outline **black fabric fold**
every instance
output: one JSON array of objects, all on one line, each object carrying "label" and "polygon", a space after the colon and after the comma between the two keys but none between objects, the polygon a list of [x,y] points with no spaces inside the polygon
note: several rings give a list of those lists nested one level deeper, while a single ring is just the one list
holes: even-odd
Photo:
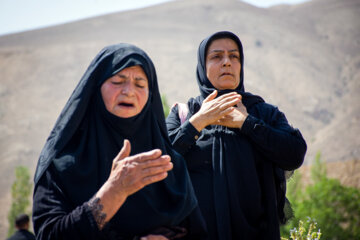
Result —
[{"label": "black fabric fold", "polygon": [[228,198],[229,196],[226,175],[226,163],[224,159],[224,149],[222,139],[219,134],[215,133],[213,140],[212,158],[213,180],[214,192],[213,190],[214,203],[216,207],[215,210],[216,217],[218,228],[218,234],[224,238],[222,239],[231,239],[231,228],[230,215],[229,200]]}]

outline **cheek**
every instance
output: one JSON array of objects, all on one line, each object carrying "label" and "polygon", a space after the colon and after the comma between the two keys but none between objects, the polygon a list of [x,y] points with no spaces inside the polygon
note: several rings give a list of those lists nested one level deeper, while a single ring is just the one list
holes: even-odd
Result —
[{"label": "cheek", "polygon": [[139,104],[141,108],[143,108],[148,100],[149,92],[148,90],[143,90],[138,93],[139,99],[138,97],[139,101]]},{"label": "cheek", "polygon": [[106,85],[105,85],[101,88],[101,92],[104,103],[107,109],[110,110],[113,108],[114,104],[116,104],[116,93],[117,91],[113,88]]},{"label": "cheek", "polygon": [[238,72],[239,73],[240,73],[241,67],[241,65],[239,61],[237,60],[232,63],[232,64],[234,71]]},{"label": "cheek", "polygon": [[213,64],[209,64],[207,65],[206,66],[206,74],[209,80],[211,80],[214,76],[216,73],[216,66]]},{"label": "cheek", "polygon": [[148,90],[146,91],[145,92],[143,99],[143,104],[145,105],[147,103],[149,96],[149,91]]}]

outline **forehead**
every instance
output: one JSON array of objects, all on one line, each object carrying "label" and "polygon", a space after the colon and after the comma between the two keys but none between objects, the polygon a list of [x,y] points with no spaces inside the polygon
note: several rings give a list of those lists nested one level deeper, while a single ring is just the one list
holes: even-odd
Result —
[{"label": "forehead", "polygon": [[138,65],[133,66],[129,67],[128,67],[120,71],[118,74],[136,74],[141,75],[145,77],[147,77],[142,67]]},{"label": "forehead", "polygon": [[217,51],[218,50],[223,51],[227,50],[227,51],[231,50],[235,50],[239,51],[239,50],[238,46],[235,41],[229,38],[222,38],[214,40],[210,43],[210,44],[207,51],[207,54],[213,51]]}]

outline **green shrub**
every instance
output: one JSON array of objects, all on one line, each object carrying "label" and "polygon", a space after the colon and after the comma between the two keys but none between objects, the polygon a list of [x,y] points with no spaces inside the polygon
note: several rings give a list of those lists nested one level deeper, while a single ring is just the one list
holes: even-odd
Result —
[{"label": "green shrub", "polygon": [[25,213],[31,215],[26,211],[30,204],[29,198],[31,193],[32,188],[32,184],[30,180],[30,176],[29,171],[26,167],[20,166],[15,168],[15,175],[16,179],[12,185],[11,192],[12,202],[10,210],[8,214],[9,227],[8,232],[8,236],[12,235],[15,231],[15,218],[20,214]]},{"label": "green shrub", "polygon": [[164,95],[165,94],[161,95],[162,104],[164,112],[165,118],[169,115],[170,111],[170,108],[168,104],[166,96]]},{"label": "green shrub", "polygon": [[298,172],[289,183],[287,195],[293,207],[295,217],[285,226],[280,229],[283,237],[302,219],[306,219],[308,216],[316,220],[322,233],[322,237],[327,240],[345,240],[360,239],[360,190],[356,188],[344,186],[336,179],[332,179],[327,177],[325,165],[320,162],[320,154],[318,154],[311,169],[311,177],[312,183],[304,189],[300,182],[302,178]]},{"label": "green shrub", "polygon": [[[320,229],[317,229],[317,224],[313,219],[309,218],[308,218],[307,222],[304,226],[304,222],[301,220],[299,221],[298,228],[291,229],[290,232],[290,239],[295,240],[319,240],[321,236],[321,232]],[[286,238],[282,237],[281,240],[289,240]]]}]

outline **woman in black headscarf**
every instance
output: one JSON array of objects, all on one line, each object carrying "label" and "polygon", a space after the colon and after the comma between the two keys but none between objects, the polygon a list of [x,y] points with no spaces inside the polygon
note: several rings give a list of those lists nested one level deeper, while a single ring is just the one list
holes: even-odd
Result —
[{"label": "woman in black headscarf", "polygon": [[173,151],[167,134],[163,110],[154,66],[151,60],[141,49],[129,44],[119,44],[106,47],[95,57],[72,94],[57,121],[41,153],[36,170],[33,204],[33,223],[37,239],[135,239],[146,235],[150,239],[173,239],[185,236],[185,239],[201,238],[202,225],[200,212],[196,211],[197,203],[183,159],[179,154]]},{"label": "woman in black headscarf", "polygon": [[259,239],[280,239],[279,222],[284,222],[285,185],[284,170],[292,170],[298,168],[302,164],[306,150],[306,144],[299,131],[289,125],[285,116],[278,108],[264,102],[262,98],[244,91],[244,60],[242,44],[237,36],[230,32],[216,32],[201,42],[198,52],[197,79],[200,90],[200,96],[190,99],[186,105],[178,104],[173,107],[167,119],[167,124],[169,135],[175,149],[184,156],[199,203],[201,211],[206,221],[210,239],[244,239],[248,240]]}]

